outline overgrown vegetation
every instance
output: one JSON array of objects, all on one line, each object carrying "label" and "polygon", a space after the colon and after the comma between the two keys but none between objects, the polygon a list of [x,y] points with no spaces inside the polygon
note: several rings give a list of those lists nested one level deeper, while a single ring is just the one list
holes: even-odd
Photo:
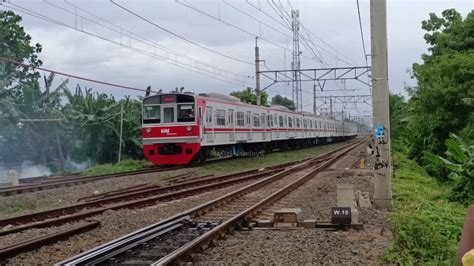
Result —
[{"label": "overgrown vegetation", "polygon": [[[453,140],[448,140],[451,132],[459,135],[457,139],[466,143],[466,147],[473,144],[474,136],[474,53],[474,12],[470,12],[464,20],[459,13],[453,9],[442,11],[442,17],[432,13],[429,19],[422,22],[422,27],[426,32],[424,37],[429,47],[429,54],[422,54],[423,64],[413,64],[413,77],[418,81],[418,86],[407,89],[410,99],[406,100],[398,95],[390,95],[391,126],[393,139],[406,153],[410,159],[414,159],[426,169],[428,173],[444,183],[448,186],[452,184],[452,172],[442,160],[431,160],[423,156],[427,153],[443,157],[449,146],[445,145]],[[451,198],[467,203],[474,202],[459,195]],[[471,175],[470,182],[474,182]]]},{"label": "overgrown vegetation", "polygon": [[58,171],[69,165],[73,168],[78,163],[94,164],[99,163],[109,163],[117,161],[119,140],[120,111],[122,106],[124,111],[123,118],[123,157],[141,159],[141,101],[128,98],[117,100],[112,96],[101,93],[95,93],[89,88],[80,88],[78,84],[72,92],[68,87],[68,80],[56,81],[54,73],[43,77],[33,67],[42,65],[39,55],[42,49],[41,44],[31,44],[31,38],[20,25],[21,17],[10,11],[0,10],[0,56],[31,65],[26,68],[9,62],[0,61],[0,163],[7,165],[17,165],[24,161],[46,165],[54,171]]},{"label": "overgrown vegetation", "polygon": [[394,212],[390,213],[390,220],[393,226],[394,240],[384,257],[385,262],[404,264],[454,265],[456,258],[458,243],[468,204],[474,203],[474,85],[474,11],[469,13],[465,19],[453,9],[442,11],[442,17],[430,13],[430,19],[422,22],[422,27],[426,32],[424,37],[429,47],[429,54],[422,55],[423,64],[413,64],[413,77],[418,81],[418,86],[407,89],[409,96],[408,100],[399,95],[390,95],[391,128],[395,168],[395,176],[393,180],[394,200]]},{"label": "overgrown vegetation", "polygon": [[466,209],[462,204],[448,201],[447,196],[450,192],[450,188],[436,182],[423,168],[400,152],[394,152],[394,158],[396,173],[393,181],[394,201],[394,212],[390,213],[389,219],[393,227],[394,239],[384,257],[387,262],[398,263],[402,265],[424,264],[435,265],[450,265],[454,264],[457,252],[457,247],[464,220]]}]

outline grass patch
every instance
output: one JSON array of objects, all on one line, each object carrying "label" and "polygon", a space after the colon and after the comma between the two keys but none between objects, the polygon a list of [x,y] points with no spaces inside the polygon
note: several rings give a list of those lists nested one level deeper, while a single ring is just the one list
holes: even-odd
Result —
[{"label": "grass patch", "polygon": [[146,168],[150,166],[150,162],[143,160],[124,160],[119,163],[115,164],[105,164],[99,165],[86,169],[81,172],[81,176],[89,176],[106,174],[122,172],[138,170]]},{"label": "grass patch", "polygon": [[458,243],[466,213],[466,207],[458,203],[449,202],[447,198],[451,188],[445,184],[439,184],[420,166],[399,152],[394,152],[395,176],[393,180],[394,202],[394,212],[389,214],[389,220],[393,227],[394,239],[383,258],[387,262],[405,265],[421,264],[438,265],[455,265]]}]

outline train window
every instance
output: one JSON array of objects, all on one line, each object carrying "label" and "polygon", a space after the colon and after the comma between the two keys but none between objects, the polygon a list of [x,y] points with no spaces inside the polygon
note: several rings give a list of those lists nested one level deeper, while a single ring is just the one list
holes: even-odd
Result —
[{"label": "train window", "polygon": [[174,123],[175,121],[175,117],[174,119],[175,113],[175,108],[173,107],[164,107],[163,110],[163,117],[164,123]]},{"label": "train window", "polygon": [[270,128],[273,126],[273,120],[271,115],[267,115],[267,127]]},{"label": "train window", "polygon": [[266,122],[265,121],[265,114],[261,113],[260,116],[260,125],[263,127],[265,127]]},{"label": "train window", "polygon": [[286,127],[288,124],[288,119],[286,115],[284,115],[284,126]]},{"label": "train window", "polygon": [[304,128],[307,128],[307,120],[305,119],[303,119],[303,124]]},{"label": "train window", "polygon": [[301,124],[300,126],[300,118],[296,118],[296,127],[299,128],[300,128]]},{"label": "train window", "polygon": [[160,123],[160,106],[154,105],[156,106],[144,106],[144,114],[143,123]]},{"label": "train window", "polygon": [[260,124],[259,115],[255,113],[253,115],[253,126],[256,127],[260,127]]},{"label": "train window", "polygon": [[177,103],[194,103],[194,96],[190,95],[182,94],[178,94],[177,97]]},{"label": "train window", "polygon": [[178,107],[178,114],[177,121],[180,122],[194,122],[195,118],[195,109],[194,104],[179,104]]},{"label": "train window", "polygon": [[234,125],[234,111],[233,109],[229,109],[229,124],[232,128]]},{"label": "train window", "polygon": [[277,116],[275,113],[273,116],[273,125],[271,126],[277,127],[278,123],[277,120]]},{"label": "train window", "polygon": [[251,112],[249,111],[247,111],[246,116],[246,124],[249,128],[251,124]]},{"label": "train window", "polygon": [[237,126],[242,127],[245,125],[244,114],[244,112],[237,112]]},{"label": "train window", "polygon": [[288,123],[288,127],[291,128],[293,127],[293,117],[289,117]]},{"label": "train window", "polygon": [[279,125],[282,129],[284,126],[283,121],[283,117],[281,116],[279,116]]},{"label": "train window", "polygon": [[310,120],[310,128],[313,128],[313,120],[310,119],[309,122]]},{"label": "train window", "polygon": [[207,108],[206,106],[206,123],[208,124],[212,124],[212,114],[213,108],[208,106]]},{"label": "train window", "polygon": [[216,125],[221,126],[225,126],[226,122],[225,115],[225,110],[220,109],[216,109]]}]

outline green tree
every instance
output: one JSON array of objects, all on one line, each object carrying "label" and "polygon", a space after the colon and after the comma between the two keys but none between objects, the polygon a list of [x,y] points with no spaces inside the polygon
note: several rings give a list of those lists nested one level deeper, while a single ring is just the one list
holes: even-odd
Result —
[{"label": "green tree", "polygon": [[[6,11],[0,10],[0,56],[35,66],[39,66],[43,63],[37,58],[42,49],[41,45],[37,43],[33,45],[31,43],[31,36],[26,33],[20,23],[22,18],[11,11]],[[23,84],[23,82],[29,82],[37,80],[39,77],[39,73],[34,71],[29,67],[22,67],[12,63],[1,61],[0,64],[0,93],[5,89],[11,86],[15,82],[17,88]],[[5,96],[5,90],[2,96]]]},{"label": "green tree", "polygon": [[454,8],[442,12],[441,18],[431,12],[429,19],[422,22],[422,28],[427,32],[424,37],[429,47],[429,54],[422,54],[423,64],[413,64],[413,74],[419,85],[410,92],[410,105],[412,113],[408,127],[410,128],[409,141],[410,156],[421,162],[423,151],[427,151],[440,155],[446,150],[445,141],[449,136],[449,132],[469,131],[473,126],[473,106],[468,104],[465,98],[474,98],[474,37],[474,11],[470,12],[464,20]]},{"label": "green tree", "polygon": [[[239,98],[242,102],[257,105],[255,89],[248,87],[247,88],[241,91],[235,91],[230,94],[232,96]],[[264,91],[262,92],[261,93],[261,105],[266,106],[268,106],[268,94]]]},{"label": "green tree", "polygon": [[272,98],[271,103],[272,104],[279,105],[287,107],[290,110],[295,110],[295,105],[293,101],[285,97],[283,97],[280,95],[276,95]]}]

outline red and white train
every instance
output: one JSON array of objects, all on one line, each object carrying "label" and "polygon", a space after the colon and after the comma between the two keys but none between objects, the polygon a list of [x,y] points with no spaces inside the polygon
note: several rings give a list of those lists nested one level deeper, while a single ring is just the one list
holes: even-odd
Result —
[{"label": "red and white train", "polygon": [[181,165],[188,164],[194,160],[204,160],[208,158],[219,156],[227,157],[272,150],[305,147],[321,143],[333,142],[355,137],[358,133],[358,126],[354,123],[325,118],[304,112],[295,112],[281,106],[265,107],[242,103],[235,97],[211,93],[196,94],[173,92],[146,97],[143,102],[143,124],[142,131],[144,154],[153,164],[162,165]]}]

